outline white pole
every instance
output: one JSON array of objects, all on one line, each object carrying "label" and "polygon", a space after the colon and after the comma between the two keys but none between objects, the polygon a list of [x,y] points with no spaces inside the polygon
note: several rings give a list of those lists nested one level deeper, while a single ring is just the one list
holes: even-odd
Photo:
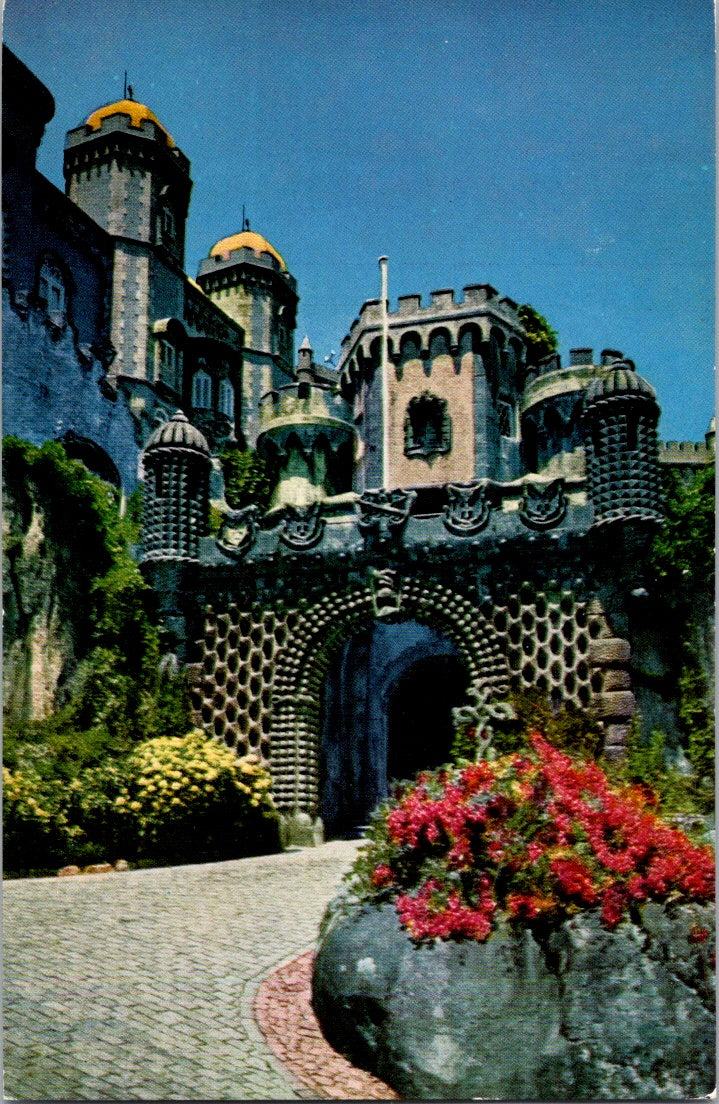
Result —
[{"label": "white pole", "polygon": [[387,256],[381,256],[378,260],[381,272],[381,316],[382,330],[381,363],[382,413],[382,485],[385,489],[389,489],[390,438],[390,399],[389,354],[388,303],[388,283]]}]

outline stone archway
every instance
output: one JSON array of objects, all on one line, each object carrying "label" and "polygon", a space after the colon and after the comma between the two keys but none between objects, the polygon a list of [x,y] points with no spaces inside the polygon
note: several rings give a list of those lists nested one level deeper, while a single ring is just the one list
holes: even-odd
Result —
[{"label": "stone archway", "polygon": [[349,591],[329,593],[315,603],[299,608],[299,620],[290,640],[277,658],[273,697],[273,718],[271,734],[271,765],[275,802],[281,811],[316,815],[319,802],[319,754],[321,734],[321,691],[334,653],[352,637],[373,621],[414,620],[429,625],[454,643],[471,684],[488,685],[500,697],[509,689],[509,672],[500,637],[489,620],[469,599],[436,581],[419,578],[406,578],[393,571],[371,573],[368,585]]},{"label": "stone archway", "polygon": [[391,780],[406,779],[420,770],[448,762],[453,737],[452,708],[465,703],[470,678],[455,643],[426,624],[413,620],[371,623],[333,653],[322,691],[319,814],[329,835],[355,835],[359,827],[367,824],[374,809],[391,791]]}]

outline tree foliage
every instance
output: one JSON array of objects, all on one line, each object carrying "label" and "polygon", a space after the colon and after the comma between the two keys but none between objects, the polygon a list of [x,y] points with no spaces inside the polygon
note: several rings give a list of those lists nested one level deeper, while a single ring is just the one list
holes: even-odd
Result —
[{"label": "tree foliage", "polygon": [[222,450],[221,460],[225,484],[225,498],[231,509],[241,509],[254,503],[264,510],[269,504],[272,488],[272,475],[268,464],[256,451],[239,449],[236,445],[228,444]]},{"label": "tree foliage", "polygon": [[519,318],[525,331],[525,339],[527,347],[528,362],[535,365],[551,354],[556,352],[558,347],[558,336],[545,317],[540,314],[528,304],[523,304],[518,309]]}]

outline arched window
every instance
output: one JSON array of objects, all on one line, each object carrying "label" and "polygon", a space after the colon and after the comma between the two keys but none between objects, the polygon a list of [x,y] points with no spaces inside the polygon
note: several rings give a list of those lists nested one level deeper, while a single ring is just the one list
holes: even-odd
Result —
[{"label": "arched window", "polygon": [[38,297],[42,306],[49,312],[58,313],[65,313],[66,307],[66,289],[64,277],[59,267],[51,260],[46,258],[41,265],[38,278]]},{"label": "arched window", "polygon": [[199,409],[212,409],[212,404],[211,398],[212,386],[211,377],[201,369],[194,374],[192,392],[192,407]]},{"label": "arched window", "polygon": [[231,383],[228,379],[222,379],[220,383],[219,396],[219,411],[232,420],[234,417],[234,389]]},{"label": "arched window", "polygon": [[428,456],[450,452],[451,445],[451,421],[447,408],[447,400],[425,391],[422,395],[414,397],[408,405],[405,420],[405,455],[410,456]]}]

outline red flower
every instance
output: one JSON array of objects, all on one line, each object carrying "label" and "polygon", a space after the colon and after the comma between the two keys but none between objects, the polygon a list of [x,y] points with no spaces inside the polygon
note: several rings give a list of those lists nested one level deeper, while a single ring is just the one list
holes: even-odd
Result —
[{"label": "red flower", "polygon": [[557,880],[562,893],[569,898],[576,898],[584,904],[591,905],[595,903],[599,894],[593,883],[591,872],[577,857],[568,859],[554,859],[550,864],[550,868]]},{"label": "red flower", "polygon": [[389,885],[394,881],[394,876],[391,869],[387,864],[383,863],[378,865],[374,870],[371,876],[371,880],[373,885],[379,888]]},{"label": "red flower", "polygon": [[709,930],[695,924],[691,929],[688,938],[689,943],[697,944],[705,942],[708,938],[710,934]]},{"label": "red flower", "polygon": [[615,928],[623,917],[627,901],[627,892],[625,887],[612,883],[603,893],[601,919],[604,925],[611,930]]}]

